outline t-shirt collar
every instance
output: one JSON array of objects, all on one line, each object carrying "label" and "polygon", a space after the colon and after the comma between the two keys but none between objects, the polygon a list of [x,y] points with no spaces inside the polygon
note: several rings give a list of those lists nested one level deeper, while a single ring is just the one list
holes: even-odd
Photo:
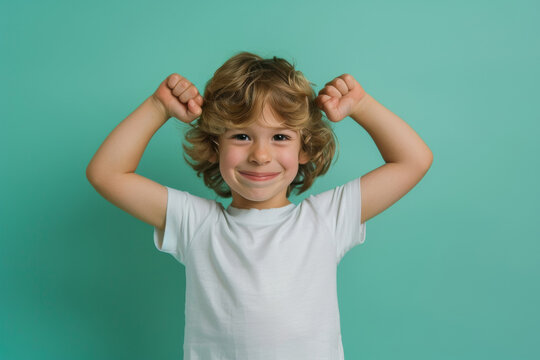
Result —
[{"label": "t-shirt collar", "polygon": [[295,203],[291,203],[282,207],[265,209],[258,209],[254,208],[248,209],[237,208],[230,205],[227,207],[226,212],[236,220],[244,222],[268,223],[268,222],[281,219],[289,216],[290,214],[296,207]]}]

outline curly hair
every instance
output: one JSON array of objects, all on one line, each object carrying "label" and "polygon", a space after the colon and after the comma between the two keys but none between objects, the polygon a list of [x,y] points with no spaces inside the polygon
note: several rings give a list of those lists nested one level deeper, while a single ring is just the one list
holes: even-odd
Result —
[{"label": "curly hair", "polygon": [[190,128],[185,134],[185,138],[192,146],[183,145],[184,152],[194,161],[190,162],[184,155],[185,161],[196,171],[199,178],[202,174],[205,185],[213,190],[220,196],[226,198],[232,196],[231,191],[221,175],[218,162],[210,159],[219,159],[219,149],[218,142],[219,136],[228,130],[246,127],[256,121],[267,102],[275,113],[285,120],[284,126],[299,133],[302,149],[310,159],[306,164],[299,164],[297,175],[288,187],[286,194],[287,198],[295,188],[298,195],[309,189],[317,177],[326,173],[330,166],[335,152],[337,140],[328,120],[323,120],[323,113],[315,104],[316,95],[309,81],[286,60],[276,57],[266,59],[249,52],[240,52],[233,56],[217,69],[213,76],[206,84],[201,114],[194,122],[188,124]]}]

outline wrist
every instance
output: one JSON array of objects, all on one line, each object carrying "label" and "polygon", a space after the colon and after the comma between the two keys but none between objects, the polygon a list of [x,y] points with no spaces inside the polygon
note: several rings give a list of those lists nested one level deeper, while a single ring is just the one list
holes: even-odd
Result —
[{"label": "wrist", "polygon": [[365,93],[361,100],[357,103],[353,109],[351,116],[354,119],[360,119],[366,111],[366,110],[370,105],[373,99],[368,93]]},{"label": "wrist", "polygon": [[163,119],[168,120],[171,116],[169,115],[167,110],[163,103],[156,97],[154,92],[150,97],[150,102],[155,109],[162,115]]}]

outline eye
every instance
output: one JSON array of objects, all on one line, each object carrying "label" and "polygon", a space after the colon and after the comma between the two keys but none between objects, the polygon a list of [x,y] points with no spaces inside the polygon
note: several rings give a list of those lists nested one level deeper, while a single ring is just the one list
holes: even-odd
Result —
[{"label": "eye", "polygon": [[[276,134],[275,136],[274,134],[274,139],[280,142],[286,141],[291,139],[291,137],[287,135],[283,134]],[[249,136],[245,134],[236,134],[231,136],[232,139],[243,141],[245,140],[249,140]]]},{"label": "eye", "polygon": [[282,141],[286,140],[290,140],[290,137],[287,135],[282,134],[278,134],[274,136],[277,137],[282,137],[281,140]]},{"label": "eye", "polygon": [[233,139],[242,140],[244,139],[240,138],[240,137],[246,136],[244,137],[249,137],[245,134],[236,134],[232,136]]}]

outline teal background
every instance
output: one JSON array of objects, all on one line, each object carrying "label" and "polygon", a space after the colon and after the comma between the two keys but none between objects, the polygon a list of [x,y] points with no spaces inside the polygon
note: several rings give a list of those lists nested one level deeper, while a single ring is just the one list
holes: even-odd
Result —
[{"label": "teal background", "polygon": [[[367,222],[366,243],[351,250],[339,265],[338,288],[345,359],[539,359],[540,250],[538,225],[539,125],[540,4],[534,1],[267,1],[224,2],[136,1],[34,1],[4,2],[0,5],[1,73],[1,143],[0,359],[182,359],[184,320],[185,268],[168,255],[157,251],[153,243],[153,228],[104,200],[87,181],[85,168],[105,137],[174,71],[188,77],[203,93],[205,83],[225,60],[242,49],[267,57],[275,55],[293,62],[319,90],[329,81],[344,73],[351,73],[373,97],[406,121],[434,151],[434,163],[424,179],[395,205]],[[213,199],[214,195],[182,160],[182,124],[172,118],[153,137],[136,172],[160,183]],[[349,117],[334,126],[342,148],[335,164],[308,192],[290,199],[295,202],[358,177],[385,163],[370,136]]]}]

